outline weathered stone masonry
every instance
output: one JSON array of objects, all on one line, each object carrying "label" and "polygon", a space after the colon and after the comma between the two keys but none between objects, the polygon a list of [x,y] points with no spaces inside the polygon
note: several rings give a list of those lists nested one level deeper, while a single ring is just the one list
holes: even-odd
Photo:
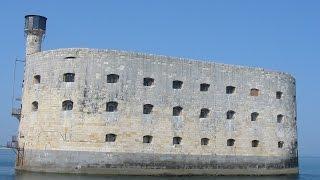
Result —
[{"label": "weathered stone masonry", "polygon": [[61,49],[34,53],[27,56],[25,69],[21,119],[19,131],[19,144],[25,148],[24,162],[17,169],[37,171],[112,174],[138,174],[149,175],[172,174],[176,175],[193,174],[289,174],[298,172],[295,87],[295,80],[291,75],[254,68],[185,59],[109,50],[85,49]]}]

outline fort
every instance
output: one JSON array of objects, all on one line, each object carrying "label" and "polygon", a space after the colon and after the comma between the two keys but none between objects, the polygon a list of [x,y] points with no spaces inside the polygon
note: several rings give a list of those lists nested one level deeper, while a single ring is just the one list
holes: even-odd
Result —
[{"label": "fort", "polygon": [[46,29],[46,18],[38,15],[25,16],[26,56],[22,102],[18,139],[19,148],[23,148],[23,155],[17,162],[16,169],[30,171],[69,173],[108,174],[143,175],[257,175],[298,174],[298,162],[296,112],[296,88],[295,79],[289,74],[261,69],[203,61],[112,50],[104,50],[76,48],[41,51],[41,45]]}]

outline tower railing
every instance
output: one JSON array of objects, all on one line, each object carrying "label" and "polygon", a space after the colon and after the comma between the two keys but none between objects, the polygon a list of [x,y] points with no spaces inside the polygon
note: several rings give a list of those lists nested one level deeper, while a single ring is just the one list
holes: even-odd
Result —
[{"label": "tower railing", "polygon": [[12,108],[12,110],[11,115],[16,118],[20,121],[21,117],[21,108]]},{"label": "tower railing", "polygon": [[8,141],[6,145],[6,148],[12,149],[15,153],[17,155],[16,160],[16,166],[21,166],[23,165],[24,155],[24,147],[20,147],[19,145],[17,136],[12,136],[11,141]]},{"label": "tower railing", "polygon": [[[20,121],[21,117],[21,99],[20,94],[17,98],[16,95],[16,86],[17,82],[16,77],[17,63],[20,62],[25,63],[25,61],[21,60],[20,61],[17,57],[14,62],[13,76],[12,91],[12,106],[11,115],[16,118]],[[21,83],[19,80],[19,84]],[[23,84],[22,85],[23,87]],[[20,88],[20,85],[19,86]]]}]

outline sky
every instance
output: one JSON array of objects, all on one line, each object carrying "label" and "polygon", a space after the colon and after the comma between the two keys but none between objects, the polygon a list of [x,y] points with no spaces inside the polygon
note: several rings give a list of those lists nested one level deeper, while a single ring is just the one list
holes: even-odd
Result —
[{"label": "sky", "polygon": [[0,79],[1,83],[0,104],[0,144],[5,145],[6,141],[17,132],[18,121],[11,116],[13,86],[17,98],[21,89],[21,82],[23,70],[23,63],[17,63],[16,80],[14,84],[14,59],[24,60],[25,40],[23,29],[25,15],[30,14],[42,15],[47,17],[47,33],[43,45],[44,50],[73,47],[80,47],[123,50],[196,59],[249,66],[287,72],[293,75],[297,79],[298,131],[299,155],[304,156],[320,156],[320,144],[318,138],[320,134],[320,116],[316,113],[320,112],[320,68],[320,1],[316,0],[301,1],[297,0],[267,0],[263,1],[249,0],[234,1],[230,0],[163,0],[159,1],[141,0],[107,0],[103,1],[95,0],[56,0],[52,1],[36,0],[23,1],[19,0],[1,0],[0,5],[0,14],[1,18],[0,27]]}]

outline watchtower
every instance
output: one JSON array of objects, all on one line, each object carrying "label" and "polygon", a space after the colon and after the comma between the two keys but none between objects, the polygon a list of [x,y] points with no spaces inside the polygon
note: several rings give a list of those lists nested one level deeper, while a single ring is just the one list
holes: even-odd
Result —
[{"label": "watchtower", "polygon": [[46,22],[47,18],[42,16],[36,15],[26,15],[25,18],[25,25],[24,30],[26,37],[26,55],[28,55],[36,53],[41,51],[41,47],[42,41],[46,31]]}]

